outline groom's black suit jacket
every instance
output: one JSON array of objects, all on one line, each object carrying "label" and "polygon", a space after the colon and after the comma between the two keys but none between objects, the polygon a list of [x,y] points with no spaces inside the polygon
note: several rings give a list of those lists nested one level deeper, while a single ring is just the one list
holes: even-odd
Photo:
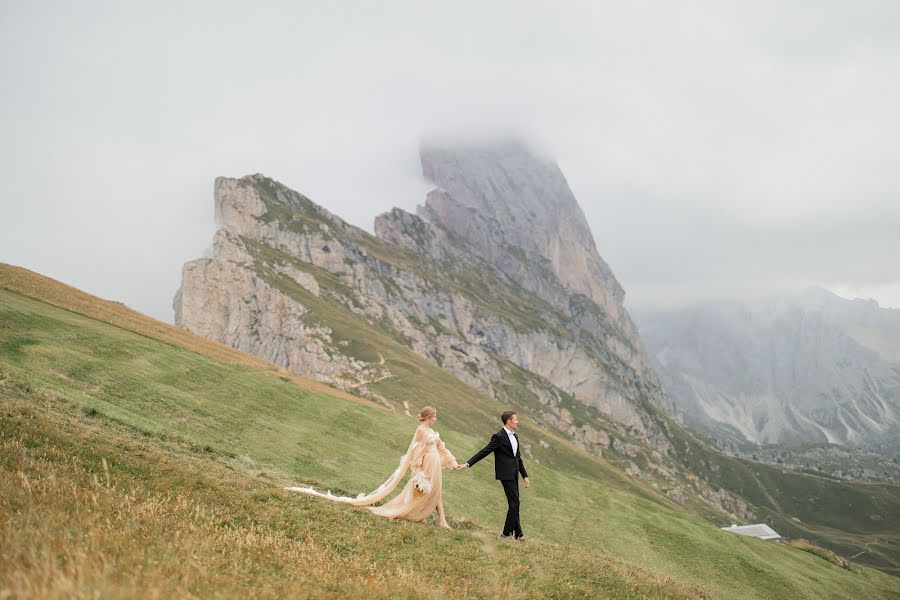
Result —
[{"label": "groom's black suit jacket", "polygon": [[521,443],[518,444],[517,453],[513,454],[511,443],[505,429],[501,428],[497,433],[493,434],[490,441],[486,446],[467,461],[470,467],[493,452],[495,456],[495,475],[497,480],[516,480],[520,472],[523,478],[528,476],[523,462],[521,458]]}]

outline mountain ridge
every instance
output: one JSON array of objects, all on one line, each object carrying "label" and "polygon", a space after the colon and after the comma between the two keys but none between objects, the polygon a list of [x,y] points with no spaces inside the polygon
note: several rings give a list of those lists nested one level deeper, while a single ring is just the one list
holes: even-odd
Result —
[{"label": "mountain ridge", "polygon": [[[220,228],[213,245],[213,255],[226,261],[253,263],[234,235],[262,243],[323,269],[341,280],[343,302],[362,306],[361,312],[371,320],[384,320],[419,353],[466,382],[497,396],[510,381],[504,374],[504,361],[539,377],[526,393],[552,409],[545,416],[565,429],[586,427],[582,440],[603,441],[590,422],[573,423],[557,406],[566,393],[629,426],[650,433],[654,426],[641,407],[639,397],[645,397],[677,418],[676,406],[667,400],[644,356],[635,330],[622,306],[623,321],[582,294],[568,292],[552,270],[531,278],[530,293],[524,294],[521,280],[503,269],[507,262],[486,260],[476,240],[462,238],[459,229],[444,223],[429,223],[396,208],[376,218],[375,237],[344,222],[299,194],[268,182],[258,199],[238,182],[263,182],[259,175],[239,180],[216,180],[216,219]],[[350,385],[365,387],[364,381],[387,376],[387,372],[347,360],[333,360],[337,353],[318,347],[312,354],[327,352],[332,360],[315,360],[307,353],[292,364],[309,366],[307,374],[328,375],[337,386],[342,372],[370,370]],[[225,332],[229,324],[204,322],[211,311],[197,309],[185,318],[180,291],[175,300],[177,323],[218,340],[239,337],[239,331]],[[197,263],[187,263],[182,290],[200,279],[188,275]],[[521,252],[506,247],[500,254],[514,261]],[[418,239],[426,231],[431,247],[420,247]],[[437,262],[423,272],[424,256]],[[283,366],[292,360],[288,357],[275,357]],[[277,354],[280,350],[267,346],[263,351]],[[300,285],[314,285],[306,275]],[[562,179],[569,201],[575,200]],[[450,265],[447,258],[452,255],[458,264]],[[579,208],[580,223],[587,229]],[[553,294],[541,293],[552,287]]]},{"label": "mountain ridge", "polygon": [[709,304],[674,312],[649,312],[638,315],[643,334],[664,384],[693,426],[756,443],[833,443],[849,446],[870,447],[890,438],[891,432],[900,429],[900,362],[894,362],[897,340],[890,339],[891,324],[900,335],[900,312],[881,309],[874,302],[843,299],[820,288],[756,301]]}]

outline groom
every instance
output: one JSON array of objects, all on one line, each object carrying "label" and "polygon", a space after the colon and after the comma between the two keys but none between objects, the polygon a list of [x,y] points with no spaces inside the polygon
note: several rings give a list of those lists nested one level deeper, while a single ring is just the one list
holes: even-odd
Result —
[{"label": "groom", "polygon": [[503,531],[502,537],[512,537],[520,541],[525,541],[521,526],[519,512],[520,504],[519,495],[518,476],[521,472],[526,488],[530,486],[530,481],[521,458],[519,443],[516,433],[518,422],[517,414],[513,411],[506,411],[500,416],[504,427],[493,435],[489,443],[465,463],[459,466],[460,469],[470,467],[493,452],[495,456],[495,477],[502,483],[508,502],[508,511]]}]

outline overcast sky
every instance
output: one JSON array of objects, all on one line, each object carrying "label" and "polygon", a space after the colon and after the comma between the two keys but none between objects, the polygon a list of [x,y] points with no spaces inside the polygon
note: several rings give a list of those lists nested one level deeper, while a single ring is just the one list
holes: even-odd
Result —
[{"label": "overcast sky", "polygon": [[900,305],[900,1],[529,2],[515,1],[391,2],[27,2],[4,0],[0,5],[0,261],[24,266],[170,322],[182,263],[201,256],[213,236],[213,178],[262,172],[309,196],[355,225],[371,230],[374,216],[396,205],[412,211],[427,189],[420,175],[416,148],[422,137],[444,134],[519,135],[558,160],[587,216],[600,251],[623,284],[631,307],[665,306],[787,285],[822,284],[844,295],[874,297],[884,306]]}]

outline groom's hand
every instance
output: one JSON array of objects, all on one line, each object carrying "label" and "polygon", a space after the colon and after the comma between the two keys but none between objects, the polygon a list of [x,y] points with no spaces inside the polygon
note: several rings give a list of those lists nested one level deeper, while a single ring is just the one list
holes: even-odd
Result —
[{"label": "groom's hand", "polygon": [[525,477],[524,480],[524,484],[526,488],[530,487],[531,483],[528,477]]}]

